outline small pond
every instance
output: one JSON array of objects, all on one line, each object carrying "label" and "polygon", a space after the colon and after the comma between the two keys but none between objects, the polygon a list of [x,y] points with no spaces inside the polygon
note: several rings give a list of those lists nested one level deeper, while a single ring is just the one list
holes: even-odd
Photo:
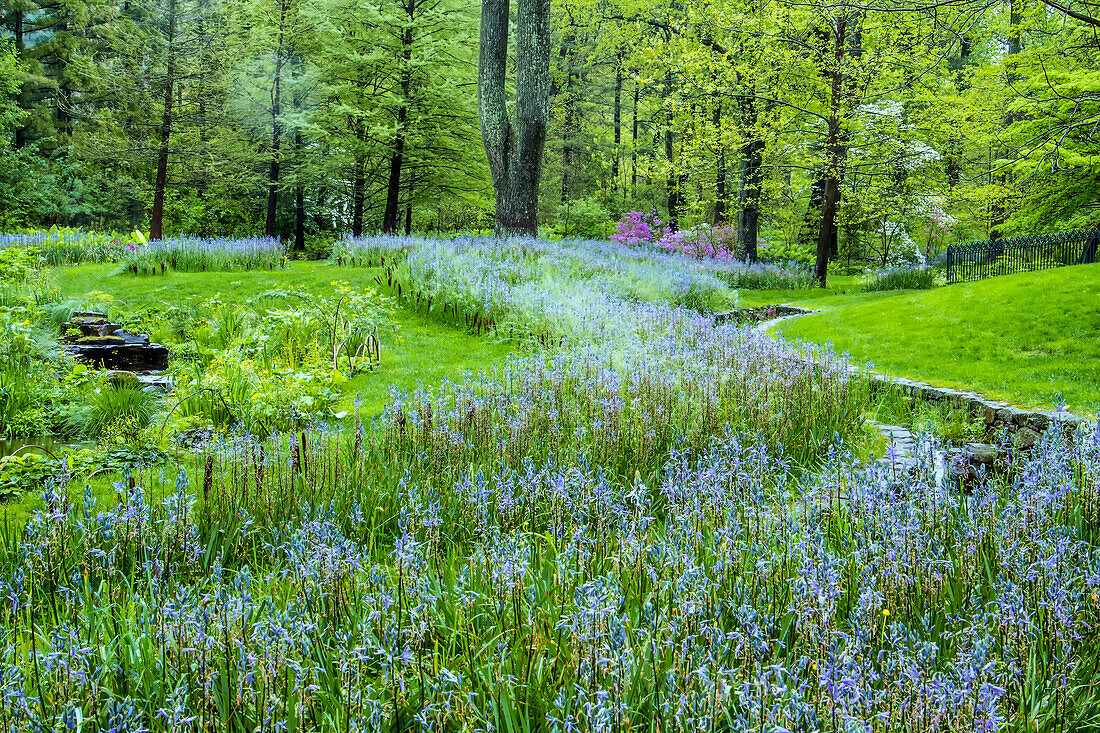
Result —
[{"label": "small pond", "polygon": [[[39,436],[34,438],[0,439],[0,458],[11,455],[25,446],[40,446],[60,457],[62,452],[91,447],[94,443],[52,436]],[[29,449],[23,452],[36,452],[42,454],[41,450]]]}]

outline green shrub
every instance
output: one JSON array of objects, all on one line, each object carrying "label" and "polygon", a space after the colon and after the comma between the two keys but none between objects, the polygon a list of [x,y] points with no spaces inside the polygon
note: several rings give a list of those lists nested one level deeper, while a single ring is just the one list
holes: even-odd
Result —
[{"label": "green shrub", "polygon": [[38,266],[39,256],[38,251],[32,247],[10,247],[8,248],[0,248],[0,282],[22,284]]},{"label": "green shrub", "polygon": [[728,305],[727,295],[722,291],[716,288],[709,288],[694,282],[686,291],[682,292],[674,304],[703,313],[709,313],[721,310]]},{"label": "green shrub", "polygon": [[564,236],[588,239],[606,239],[610,224],[610,217],[605,207],[599,202],[594,199],[577,199],[570,202],[559,209],[560,230]]},{"label": "green shrub", "polygon": [[313,260],[326,260],[332,256],[334,247],[336,242],[334,234],[320,234],[307,236],[305,239],[305,246],[304,259]]}]

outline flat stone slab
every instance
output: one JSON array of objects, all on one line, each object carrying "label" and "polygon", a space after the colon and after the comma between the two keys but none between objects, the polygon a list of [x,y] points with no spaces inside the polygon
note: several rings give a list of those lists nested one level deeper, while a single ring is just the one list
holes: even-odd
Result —
[{"label": "flat stone slab", "polygon": [[888,452],[878,462],[900,473],[907,473],[913,468],[916,462],[915,454],[916,446],[916,440],[910,430],[902,426],[873,423],[884,437],[888,444]]}]

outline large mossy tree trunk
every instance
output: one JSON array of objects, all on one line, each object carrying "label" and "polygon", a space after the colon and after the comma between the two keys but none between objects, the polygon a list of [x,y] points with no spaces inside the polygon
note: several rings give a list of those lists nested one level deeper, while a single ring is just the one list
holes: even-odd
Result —
[{"label": "large mossy tree trunk", "polygon": [[549,117],[551,24],[549,0],[517,0],[516,27],[516,96],[514,117],[508,112],[506,88],[509,40],[509,0],[482,0],[478,88],[478,105],[481,130],[495,189],[496,208],[495,229],[496,236],[533,235],[537,234],[539,185]]}]

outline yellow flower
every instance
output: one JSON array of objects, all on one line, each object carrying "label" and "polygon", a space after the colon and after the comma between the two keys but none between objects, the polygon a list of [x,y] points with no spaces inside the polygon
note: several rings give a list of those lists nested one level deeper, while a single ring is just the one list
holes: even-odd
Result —
[{"label": "yellow flower", "polygon": [[888,609],[883,609],[882,613],[884,617],[889,617],[890,615],[890,613]]}]

